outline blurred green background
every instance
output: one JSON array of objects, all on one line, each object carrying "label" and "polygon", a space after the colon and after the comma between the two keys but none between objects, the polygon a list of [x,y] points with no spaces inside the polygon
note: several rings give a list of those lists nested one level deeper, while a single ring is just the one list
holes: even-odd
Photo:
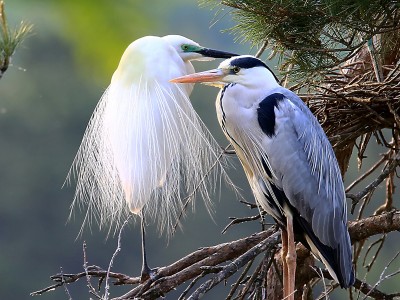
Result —
[{"label": "blurred green background", "polygon": [[[219,32],[223,28],[230,27],[228,16],[211,28],[215,12],[199,7],[196,1],[135,1],[131,0],[113,1],[44,1],[5,0],[7,17],[11,26],[16,26],[22,19],[34,25],[34,32],[16,52],[10,68],[0,82],[0,178],[1,197],[0,220],[0,299],[28,299],[30,292],[51,284],[49,276],[59,272],[61,266],[65,273],[82,272],[82,243],[86,239],[88,250],[88,262],[106,268],[117,245],[116,237],[107,237],[107,232],[98,230],[97,223],[84,230],[82,237],[77,237],[84,217],[78,210],[68,223],[69,207],[73,199],[74,185],[62,187],[90,116],[97,102],[106,88],[125,48],[134,40],[145,35],[182,34],[206,46],[240,52],[247,52],[245,45],[234,44],[232,36]],[[153,225],[148,230],[148,257],[151,266],[163,266],[202,246],[210,245],[244,236],[258,230],[256,224],[235,229],[224,235],[220,233],[236,210],[243,209],[232,192],[224,188],[216,200],[214,220],[208,216],[200,200],[194,215],[191,211],[183,222],[184,229],[168,241],[164,235],[160,237]],[[115,262],[113,270],[137,276],[141,268],[140,235],[137,222],[132,222],[123,232],[122,249]],[[215,115],[214,100],[217,92],[216,88],[205,88],[195,92],[192,102],[211,130],[223,145],[227,144],[217,123]],[[68,287],[73,299],[88,299],[89,295],[83,281]],[[39,297],[43,299],[67,299],[62,288]],[[199,70],[215,67],[219,62],[195,63],[195,67]],[[121,294],[124,289],[119,287],[110,289],[114,296]],[[245,210],[241,215],[256,213]]]},{"label": "blurred green background", "polygon": [[[73,198],[74,186],[62,187],[90,116],[107,85],[123,51],[134,40],[145,35],[155,35],[178,34],[186,36],[206,46],[233,52],[254,54],[256,50],[247,45],[235,43],[232,35],[220,31],[232,26],[229,16],[223,11],[216,17],[209,7],[201,8],[196,1],[172,0],[166,1],[156,0],[138,1],[130,0],[108,1],[104,0],[60,1],[40,0],[33,1],[9,0],[5,2],[9,25],[16,26],[21,19],[34,25],[34,32],[17,51],[10,67],[0,83],[0,299],[29,299],[29,293],[51,284],[48,276],[60,272],[60,266],[64,273],[75,273],[83,270],[82,242],[87,241],[88,263],[106,268],[117,245],[116,237],[107,237],[107,232],[98,230],[96,224],[84,230],[82,236],[78,236],[83,218],[78,210],[68,222],[69,208]],[[223,186],[219,195],[215,196],[215,212],[211,219],[199,200],[195,213],[190,212],[183,222],[184,229],[169,240],[158,234],[153,226],[148,229],[148,258],[151,267],[164,266],[202,246],[212,245],[246,236],[261,229],[256,222],[246,223],[233,228],[221,236],[221,231],[229,221],[229,216],[255,215],[257,211],[250,211],[240,204],[232,191]],[[122,234],[122,249],[115,261],[113,270],[135,276],[139,275],[141,265],[140,236],[137,222],[131,222]],[[224,147],[227,143],[217,123],[213,101],[218,91],[214,88],[197,86],[191,98],[194,106],[212,133]],[[236,163],[237,168],[229,173],[247,200],[254,201],[240,166]],[[72,299],[89,299],[84,280],[77,284],[68,286]],[[39,299],[68,299],[63,289],[59,288],[40,297]],[[218,287],[206,299],[218,299],[229,287]],[[194,63],[197,70],[213,68],[220,62]],[[111,296],[118,296],[128,289],[123,287],[111,287]],[[179,292],[167,296],[167,299],[175,299]]]}]

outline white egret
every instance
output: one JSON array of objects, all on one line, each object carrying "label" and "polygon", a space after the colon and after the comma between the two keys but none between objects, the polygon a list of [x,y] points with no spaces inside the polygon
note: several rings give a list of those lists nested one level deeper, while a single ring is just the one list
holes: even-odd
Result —
[{"label": "white egret", "polygon": [[[193,88],[193,83],[179,87],[169,82],[170,78],[186,75],[195,72],[190,60],[208,60],[214,58],[227,58],[236,54],[205,48],[191,40],[177,35],[169,35],[164,37],[148,36],[139,39],[130,44],[124,53],[108,87],[97,105],[88,125],[73,165],[77,178],[77,185],[74,203],[85,204],[88,208],[86,216],[87,222],[94,218],[102,225],[112,222],[119,223],[129,212],[142,215],[142,234],[144,234],[143,218],[145,213],[156,221],[160,230],[170,230],[179,215],[184,209],[184,196],[200,193],[208,208],[210,199],[207,189],[207,181],[213,177],[209,173],[221,152],[219,147],[207,130],[190,103],[189,96]],[[143,272],[149,271],[143,251]],[[218,162],[216,170],[222,165]]]},{"label": "white egret", "polygon": [[257,202],[267,212],[275,219],[282,229],[282,241],[284,269],[284,296],[293,299],[294,289],[296,254],[294,240],[294,235],[316,255],[325,264],[333,278],[345,289],[354,283],[351,246],[347,225],[347,212],[343,182],[334,152],[321,126],[308,108],[298,96],[289,90],[280,86],[273,72],[260,60],[252,56],[245,55],[231,58],[222,62],[217,69],[189,75],[171,80],[172,82],[187,83],[201,82],[217,86],[221,88],[216,101],[216,107],[219,122],[228,139],[232,143],[241,162]]}]

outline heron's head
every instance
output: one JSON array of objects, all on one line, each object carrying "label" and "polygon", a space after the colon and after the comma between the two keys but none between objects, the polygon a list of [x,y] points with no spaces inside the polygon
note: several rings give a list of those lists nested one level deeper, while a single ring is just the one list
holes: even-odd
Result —
[{"label": "heron's head", "polygon": [[168,42],[177,52],[181,58],[185,61],[196,60],[201,60],[205,61],[208,60],[212,60],[216,58],[229,58],[237,55],[237,54],[216,50],[208,48],[201,46],[197,43],[185,37],[177,35],[168,35],[161,38]]},{"label": "heron's head", "polygon": [[249,88],[265,88],[279,86],[278,79],[265,63],[251,55],[244,55],[233,57],[222,62],[217,69],[192,74],[173,79],[170,81],[177,83],[203,83],[219,87],[232,83],[240,84]]}]

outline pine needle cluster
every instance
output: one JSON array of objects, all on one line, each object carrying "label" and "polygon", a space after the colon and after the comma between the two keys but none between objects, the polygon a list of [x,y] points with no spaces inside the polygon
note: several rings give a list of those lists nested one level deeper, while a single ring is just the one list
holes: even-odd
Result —
[{"label": "pine needle cluster", "polygon": [[[345,62],[354,57],[361,46],[379,34],[386,35],[385,41],[393,41],[392,34],[399,36],[400,20],[400,5],[398,1],[388,0],[312,0],[308,1],[300,0],[221,0],[204,0],[205,3],[215,5],[220,8],[227,7],[232,8],[231,14],[236,24],[231,30],[239,40],[249,42],[256,47],[267,43],[273,55],[277,55],[280,59],[280,71],[285,72],[289,71],[294,78],[313,77]],[[386,43],[382,51],[391,52],[395,47],[399,47],[398,43]]]},{"label": "pine needle cluster", "polygon": [[0,79],[7,70],[10,64],[12,55],[14,54],[15,50],[22,42],[32,31],[32,25],[26,24],[22,22],[18,28],[14,29],[9,29],[7,21],[4,6],[4,2],[0,0]]}]

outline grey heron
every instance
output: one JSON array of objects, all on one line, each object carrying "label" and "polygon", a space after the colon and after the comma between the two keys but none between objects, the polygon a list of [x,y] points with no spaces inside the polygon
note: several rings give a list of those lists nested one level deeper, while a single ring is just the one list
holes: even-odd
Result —
[{"label": "grey heron", "polygon": [[260,60],[252,56],[246,55],[229,58],[222,62],[217,69],[185,76],[170,81],[178,83],[194,83],[198,82],[216,86],[221,88],[216,101],[217,118],[227,138],[232,144],[242,164],[256,200],[261,207],[275,219],[282,229],[282,241],[284,273],[284,297],[293,296],[296,258],[294,236],[312,251],[326,266],[332,277],[345,289],[354,283],[351,246],[347,225],[347,209],[342,178],[333,149],[321,126],[308,108],[296,94],[281,86],[273,72]]},{"label": "grey heron", "polygon": [[[219,148],[191,105],[189,97],[193,88],[193,83],[179,87],[169,82],[170,78],[186,75],[195,72],[190,61],[232,57],[234,54],[206,48],[187,38],[175,34],[162,37],[148,36],[138,39],[131,43],[125,51],[107,89],[101,98],[90,120],[71,170],[77,177],[77,186],[73,205],[83,204],[88,207],[86,220],[97,219],[101,226],[110,222],[118,222],[130,213],[141,215],[142,231],[142,244],[144,248],[144,213],[156,221],[160,230],[169,230],[183,209],[184,195],[193,194],[196,186],[208,206],[210,201],[205,180],[219,154]],[[143,262],[142,275],[149,270],[143,249]]]}]

